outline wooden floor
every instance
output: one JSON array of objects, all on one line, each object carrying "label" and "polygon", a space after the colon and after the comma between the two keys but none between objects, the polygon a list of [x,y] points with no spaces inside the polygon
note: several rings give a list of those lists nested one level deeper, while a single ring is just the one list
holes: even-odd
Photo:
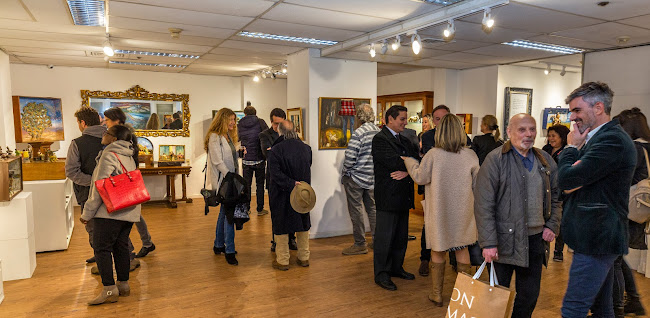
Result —
[{"label": "wooden floor", "polygon": [[[310,267],[302,268],[295,265],[295,254],[292,250],[291,269],[285,272],[274,270],[271,266],[273,255],[269,250],[271,235],[270,215],[260,216],[253,214],[243,230],[236,233],[239,266],[229,266],[222,256],[215,256],[212,251],[214,232],[218,212],[214,208],[208,216],[204,216],[202,200],[198,199],[192,204],[180,203],[178,209],[168,209],[161,206],[145,206],[143,212],[157,249],[142,260],[142,267],[131,273],[131,297],[121,297],[118,303],[89,307],[86,302],[98,294],[101,288],[100,278],[92,274],[83,261],[92,254],[84,227],[77,221],[69,250],[37,254],[37,266],[32,279],[4,282],[5,300],[0,306],[0,317],[245,317],[445,317],[446,308],[435,307],[426,298],[431,285],[430,278],[417,276],[415,281],[394,280],[399,289],[395,292],[385,291],[374,284],[372,254],[353,256],[343,256],[340,251],[352,243],[352,236],[310,240],[311,252]],[[553,263],[543,272],[542,290],[534,317],[558,317],[562,299],[567,283],[570,255],[564,263]],[[405,264],[405,270],[416,273],[419,265],[420,237],[423,217],[411,215],[410,232],[419,239],[409,243]],[[650,309],[650,280],[637,274],[637,282],[646,308]],[[455,275],[448,269],[443,295],[449,299]],[[135,226],[131,236],[137,251],[141,245]]]}]

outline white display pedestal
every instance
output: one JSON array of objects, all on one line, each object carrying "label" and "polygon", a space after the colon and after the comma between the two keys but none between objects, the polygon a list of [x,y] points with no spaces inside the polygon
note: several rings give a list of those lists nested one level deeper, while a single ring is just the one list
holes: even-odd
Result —
[{"label": "white display pedestal", "polygon": [[2,276],[2,261],[0,258],[0,305],[4,299],[3,281]]},{"label": "white display pedestal", "polygon": [[34,225],[36,252],[63,250],[68,248],[74,225],[74,219],[72,196],[73,196],[72,183],[68,178],[63,180],[51,180],[29,181],[24,182],[24,191],[31,191],[38,199],[34,201]]},{"label": "white display pedestal", "polygon": [[35,270],[36,264],[33,209],[32,200],[32,193],[28,192],[23,192],[15,196],[12,201],[0,203],[0,259],[2,259],[2,278],[6,281],[19,279],[30,278]]}]

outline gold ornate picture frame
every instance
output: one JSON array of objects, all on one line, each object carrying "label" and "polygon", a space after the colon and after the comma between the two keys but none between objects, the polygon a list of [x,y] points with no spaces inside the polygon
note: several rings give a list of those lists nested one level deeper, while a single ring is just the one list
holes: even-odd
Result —
[{"label": "gold ornate picture frame", "polygon": [[121,100],[140,100],[162,102],[180,102],[182,110],[182,129],[175,130],[163,129],[150,130],[142,129],[136,129],[136,136],[147,136],[156,137],[160,136],[179,137],[190,137],[189,124],[190,119],[189,102],[189,94],[168,94],[152,93],[143,88],[138,85],[135,85],[128,90],[121,92],[81,90],[82,107],[91,107],[91,98],[106,99],[115,99],[117,103]]}]

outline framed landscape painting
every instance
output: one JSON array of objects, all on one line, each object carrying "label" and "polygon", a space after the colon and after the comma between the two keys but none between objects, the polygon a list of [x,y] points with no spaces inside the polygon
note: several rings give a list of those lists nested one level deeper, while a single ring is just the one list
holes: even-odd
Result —
[{"label": "framed landscape painting", "polygon": [[110,107],[113,108],[117,107],[121,109],[126,115],[126,123],[130,124],[137,130],[141,130],[145,129],[148,120],[151,114],[151,103],[147,102],[134,102],[130,101],[126,102],[121,101],[119,102],[110,102]]},{"label": "framed landscape painting", "polygon": [[371,98],[351,98],[329,97],[319,97],[318,132],[319,132],[318,141],[318,145],[319,149],[345,149],[351,136],[356,128],[355,123],[355,119],[357,108],[363,104],[371,104]]},{"label": "framed landscape painting", "polygon": [[64,140],[64,133],[62,117],[62,107],[61,98],[12,96],[13,106],[15,134],[16,143],[45,143]]}]

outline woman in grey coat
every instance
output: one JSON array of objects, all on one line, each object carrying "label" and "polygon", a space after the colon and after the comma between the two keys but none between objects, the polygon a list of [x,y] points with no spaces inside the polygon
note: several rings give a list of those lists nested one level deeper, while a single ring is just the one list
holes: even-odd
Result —
[{"label": "woman in grey coat", "polygon": [[[218,111],[210,125],[204,141],[204,148],[207,152],[208,168],[207,173],[210,184],[205,187],[209,189],[218,190],[221,183],[228,172],[238,173],[238,154],[236,150],[236,144],[238,141],[235,114],[231,109],[223,108]],[[225,253],[225,257],[228,264],[235,265],[239,265],[235,255],[235,245],[234,240],[235,234],[234,223],[228,222],[225,213],[223,204],[222,203],[217,223],[213,250],[215,254]]]},{"label": "woman in grey coat", "polygon": [[[85,224],[90,220],[94,218],[93,246],[98,268],[104,288],[99,295],[87,304],[96,305],[108,302],[118,302],[118,296],[129,296],[130,288],[128,284],[130,259],[129,255],[128,240],[133,223],[140,221],[141,206],[137,205],[109,213],[95,185],[95,181],[124,173],[122,165],[129,171],[135,170],[136,166],[132,157],[133,153],[133,147],[131,141],[132,135],[128,127],[116,125],[108,129],[101,142],[107,147],[99,154],[97,165],[93,173],[89,199],[84,206],[80,221]],[[116,286],[113,276],[113,259],[115,263],[115,267],[118,281]]]}]

